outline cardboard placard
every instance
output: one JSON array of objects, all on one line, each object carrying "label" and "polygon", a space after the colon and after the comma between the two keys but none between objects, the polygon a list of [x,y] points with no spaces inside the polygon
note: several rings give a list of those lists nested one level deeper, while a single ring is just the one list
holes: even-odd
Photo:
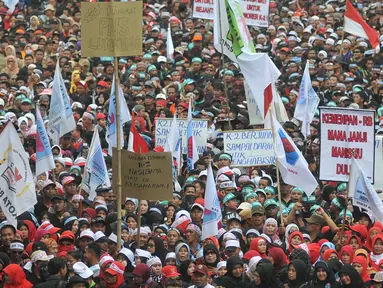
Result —
[{"label": "cardboard placard", "polygon": [[[268,27],[269,13],[269,0],[237,0],[239,3],[242,10],[243,14],[246,19],[246,24],[252,26]],[[193,17],[203,19],[214,20],[214,0],[194,0],[193,7]],[[225,5],[224,0],[220,0],[222,1],[221,5]]]},{"label": "cardboard placard", "polygon": [[351,159],[353,157],[357,160],[362,169],[371,183],[375,182],[374,181],[375,139],[374,124],[375,115],[373,110],[364,110],[343,108],[336,108],[320,107],[320,164],[319,179],[322,180],[347,182],[349,178]]},{"label": "cardboard placard", "polygon": [[[197,148],[198,154],[202,154],[206,149],[208,134],[207,127],[208,129],[208,121],[205,119],[192,119],[192,127],[194,139]],[[170,130],[173,119],[171,118],[157,118],[155,122],[155,136],[156,146],[166,147],[167,140]],[[187,119],[177,119],[178,127],[181,135],[182,143],[182,153],[187,155]]]},{"label": "cardboard placard", "polygon": [[275,163],[275,156],[272,130],[243,130],[239,131],[223,131],[224,141],[224,152],[230,154],[232,157],[232,166],[243,166],[241,167],[260,165],[271,165]]},{"label": "cardboard placard", "polygon": [[142,2],[96,2],[92,3],[84,2],[81,3],[81,33],[82,37],[81,50],[82,57],[121,56],[133,56],[142,54]]},{"label": "cardboard placard", "polygon": [[[139,199],[154,200],[171,200],[173,196],[172,159],[171,152],[160,153],[152,152],[144,154],[138,154],[125,150],[121,150],[121,168],[122,190],[122,196]],[[117,171],[117,148],[113,147],[113,171]],[[113,190],[117,192],[117,173],[114,172],[113,176]]]}]

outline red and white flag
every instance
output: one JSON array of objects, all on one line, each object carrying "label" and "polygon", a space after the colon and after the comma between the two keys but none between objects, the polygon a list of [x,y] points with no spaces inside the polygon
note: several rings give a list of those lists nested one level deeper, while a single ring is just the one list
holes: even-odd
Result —
[{"label": "red and white flag", "polygon": [[373,28],[369,26],[358,12],[352,5],[350,1],[346,1],[346,11],[344,17],[344,31],[351,34],[367,39],[368,39],[374,49],[378,51],[380,47],[379,38],[377,31]]},{"label": "red and white flag", "polygon": [[138,153],[145,153],[149,152],[149,148],[147,143],[138,131],[135,125],[135,117],[133,112],[131,123],[129,138],[128,143],[128,151]]},{"label": "red and white flag", "polygon": [[[240,66],[242,72],[248,84],[255,101],[262,116],[265,120],[270,105],[273,100],[273,91],[272,84],[276,82],[281,73],[267,54],[263,53],[249,53],[244,50],[242,54],[238,56],[237,60]],[[259,75],[256,77],[253,75]]]},{"label": "red and white flag", "polygon": [[167,58],[170,59],[174,59],[174,46],[171,33],[171,29],[169,25],[167,33]]}]

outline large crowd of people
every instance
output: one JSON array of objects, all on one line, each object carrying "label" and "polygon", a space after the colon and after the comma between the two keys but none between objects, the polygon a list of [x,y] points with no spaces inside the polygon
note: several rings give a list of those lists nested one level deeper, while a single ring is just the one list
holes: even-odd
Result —
[{"label": "large crowd of people", "polygon": [[[113,57],[89,58],[81,56],[81,0],[22,0],[12,13],[5,4],[13,1],[0,1],[0,132],[10,120],[17,130],[34,173],[36,168],[36,109],[40,110],[44,123],[48,126],[54,73],[57,60],[71,101],[76,128],[62,137],[59,145],[51,146],[56,168],[34,177],[38,202],[33,209],[18,216],[17,228],[11,225],[0,211],[0,271],[1,287],[17,288],[38,287],[108,287],[152,288],[157,287],[297,288],[336,287],[383,287],[383,225],[370,214],[346,202],[347,183],[322,181],[318,179],[320,141],[319,112],[315,115],[306,140],[293,118],[303,72],[307,61],[313,87],[320,99],[320,106],[374,110],[375,114],[375,133],[383,133],[383,44],[380,50],[372,49],[368,39],[356,37],[342,31],[346,2],[342,0],[269,0],[269,27],[248,26],[256,51],[268,54],[282,74],[276,85],[289,119],[282,125],[305,157],[310,171],[318,180],[318,186],[313,194],[277,180],[275,165],[240,168],[232,167],[232,155],[224,152],[223,131],[260,128],[250,124],[243,77],[238,64],[223,58],[214,48],[213,21],[192,17],[192,0],[143,0],[143,54],[132,57],[118,57],[118,70],[121,87],[130,112],[135,115],[133,125],[130,121],[123,126],[124,141],[123,149],[127,149],[130,126],[135,125],[151,151],[162,152],[163,148],[155,145],[156,119],[177,117],[187,119],[189,103],[193,105],[193,118],[208,120],[208,139],[205,149],[192,169],[188,169],[186,157],[177,163],[179,189],[174,189],[172,201],[158,201],[124,198],[121,248],[117,242],[117,192],[104,185],[98,187],[93,202],[81,187],[83,173],[94,131],[98,130],[105,161],[112,179],[114,173],[106,139],[109,103],[114,72]],[[222,211],[222,226],[216,236],[201,240],[208,162],[211,161]],[[351,1],[367,23],[379,33],[379,40],[383,43],[383,8],[380,0]],[[167,30],[170,26],[175,51],[172,58],[167,56]],[[281,192],[281,206],[278,197],[278,184]],[[138,221],[142,224],[137,236]]]}]

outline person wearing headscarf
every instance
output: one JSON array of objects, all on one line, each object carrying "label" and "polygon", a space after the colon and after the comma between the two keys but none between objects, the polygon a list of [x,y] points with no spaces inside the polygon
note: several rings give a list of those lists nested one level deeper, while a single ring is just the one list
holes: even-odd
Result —
[{"label": "person wearing headscarf", "polygon": [[296,231],[299,231],[299,227],[296,224],[292,223],[288,225],[287,225],[285,229],[284,241],[285,245],[281,248],[284,248],[286,252],[289,248],[289,244],[288,242],[290,234]]},{"label": "person wearing headscarf", "polygon": [[17,75],[19,73],[18,62],[16,57],[12,55],[8,55],[6,58],[6,67],[1,70],[2,73],[5,73],[9,75],[9,76],[13,75]]},{"label": "person wearing headscarf", "polygon": [[301,244],[305,241],[304,240],[302,233],[298,231],[295,231],[289,235],[288,243],[289,245],[288,252],[290,253],[295,249],[299,247],[297,246]]},{"label": "person wearing headscarf", "polygon": [[215,280],[216,286],[221,286],[229,288],[242,288],[246,287],[246,284],[244,278],[244,274],[243,262],[240,258],[236,256],[231,256],[227,261],[227,266],[226,264],[227,271],[225,275],[221,278]]},{"label": "person wearing headscarf", "polygon": [[369,282],[371,279],[369,275],[368,274],[367,267],[368,269],[368,263],[367,259],[363,256],[356,256],[353,260],[352,265],[357,271],[361,277],[364,283]]},{"label": "person wearing headscarf", "polygon": [[319,260],[323,260],[323,256],[326,250],[331,249],[335,249],[335,245],[333,243],[329,242],[325,242],[321,245],[320,250],[320,256]]},{"label": "person wearing headscarf", "polygon": [[340,287],[339,283],[336,282],[334,275],[326,262],[322,261],[318,261],[315,265],[313,279],[309,282],[303,287],[310,288],[328,288],[326,287],[336,288]]},{"label": "person wearing headscarf", "polygon": [[263,228],[263,234],[265,234],[271,238],[272,242],[273,243],[277,243],[275,244],[281,245],[282,243],[278,235],[279,235],[278,222],[273,218],[267,218],[265,221]]},{"label": "person wearing headscarf", "polygon": [[134,288],[150,288],[159,287],[159,284],[154,281],[153,280],[150,276],[150,269],[148,265],[142,263],[137,265],[133,271],[133,281],[131,287]]},{"label": "person wearing headscarf", "polygon": [[373,227],[369,229],[367,238],[364,246],[371,252],[372,250],[372,240],[377,234],[381,234],[382,233],[382,229],[379,227]]},{"label": "person wearing headscarf", "polygon": [[220,256],[219,251],[215,245],[211,244],[207,244],[203,249],[203,256],[204,262],[210,272],[214,272],[216,268],[218,263],[220,260]]},{"label": "person wearing headscarf", "polygon": [[[182,281],[189,284],[192,283],[192,273],[194,270],[195,264],[195,262],[191,260],[187,260],[183,262],[182,262],[179,268],[179,271],[181,275],[182,279]],[[193,271],[191,271],[192,269]]]},{"label": "person wearing headscarf", "polygon": [[369,256],[370,256],[371,262],[370,264],[378,270],[379,270],[379,267],[377,266],[382,259],[383,261],[383,235],[379,234],[372,239],[372,249]]},{"label": "person wearing headscarf", "polygon": [[363,285],[363,281],[361,277],[357,271],[352,265],[346,264],[340,268],[339,274],[341,281],[341,287],[346,288],[359,288],[366,287]]},{"label": "person wearing headscarf", "polygon": [[260,237],[256,237],[258,238],[253,239],[250,245],[250,250],[253,250],[258,252],[261,258],[266,258],[267,256],[267,243],[265,239]]},{"label": "person wearing headscarf", "polygon": [[256,273],[257,271],[259,277],[257,277],[246,287],[253,288],[276,288],[281,287],[282,284],[278,278],[275,271],[274,266],[270,262],[265,260],[261,260],[256,266]]},{"label": "person wearing headscarf", "polygon": [[355,251],[358,249],[362,248],[362,242],[360,238],[356,235],[350,235],[347,240],[347,245],[350,245],[353,249]]},{"label": "person wearing headscarf", "polygon": [[191,259],[191,252],[189,247],[186,243],[182,242],[178,244],[177,244],[175,248],[176,259],[176,263],[178,267],[183,261],[185,261]]},{"label": "person wearing headscarf", "polygon": [[306,271],[306,273],[303,272],[307,270],[306,265],[303,261],[299,259],[294,259],[296,260],[292,260],[288,266],[287,272],[288,282],[288,288],[298,288],[302,287],[303,284],[305,284],[309,276]]},{"label": "person wearing headscarf", "polygon": [[341,248],[341,249],[338,256],[339,260],[344,264],[351,264],[353,260],[354,256],[354,252],[351,246],[350,245],[346,245]]},{"label": "person wearing headscarf", "polygon": [[4,272],[4,288],[29,288],[33,287],[32,283],[29,282],[26,278],[25,272],[23,270],[19,265],[15,264],[10,264],[3,270]]},{"label": "person wearing headscarf", "polygon": [[273,258],[273,265],[278,276],[283,268],[284,267],[288,264],[288,259],[282,248],[278,247],[270,247],[269,246],[268,251],[269,256]]},{"label": "person wearing headscarf", "polygon": [[323,255],[323,261],[327,262],[330,259],[338,259],[338,254],[336,250],[334,249],[329,249],[325,251]]},{"label": "person wearing headscarf", "polygon": [[154,281],[159,284],[162,283],[162,263],[159,257],[155,256],[148,260],[147,265],[149,266],[151,274],[150,275],[150,276],[153,280]]}]

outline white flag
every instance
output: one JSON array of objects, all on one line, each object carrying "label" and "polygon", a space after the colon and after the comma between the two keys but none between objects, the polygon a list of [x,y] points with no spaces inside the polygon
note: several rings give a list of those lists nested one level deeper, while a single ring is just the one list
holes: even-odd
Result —
[{"label": "white flag", "polygon": [[55,145],[58,145],[60,137],[67,133],[72,131],[76,126],[70,102],[70,99],[65,86],[60,69],[59,65],[59,61],[57,61],[55,73],[53,83],[49,114],[48,134],[50,135]]},{"label": "white flag", "polygon": [[204,208],[202,230],[202,235],[201,240],[205,239],[211,236],[216,236],[218,233],[218,226],[220,221],[222,221],[222,215],[220,206],[220,202],[218,196],[216,188],[216,184],[214,178],[213,172],[210,163],[207,169],[207,178],[205,194],[204,201]]},{"label": "white flag", "polygon": [[171,29],[169,25],[167,35],[167,58],[170,59],[174,59],[174,46],[171,34]]},{"label": "white flag", "polygon": [[181,164],[181,152],[180,154],[181,148],[181,142],[180,131],[177,122],[176,114],[175,112],[171,125],[168,136],[167,137],[167,141],[164,150],[164,152],[171,152],[174,159],[175,157],[178,164],[179,172],[180,170],[182,165]]},{"label": "white flag", "polygon": [[16,228],[17,226],[17,216],[34,207],[37,202],[35,188],[35,184],[29,163],[28,155],[24,148],[12,123],[8,121],[8,123],[0,135],[0,202],[0,206],[6,217],[8,222]]},{"label": "white flag", "polygon": [[106,186],[111,186],[106,165],[104,159],[99,137],[98,129],[95,129],[92,140],[91,146],[88,155],[85,168],[85,173],[83,181],[82,189],[89,194],[89,199],[93,200],[96,195],[95,191],[97,187],[101,185]]},{"label": "white flag", "polygon": [[317,181],[308,168],[308,164],[307,162],[292,140],[277,120],[273,112],[272,114],[273,119],[272,123],[273,127],[273,131],[275,135],[274,140],[274,145],[276,153],[276,159],[279,164],[279,170],[285,183],[301,188],[309,197],[312,194],[318,185]]},{"label": "white flag", "polygon": [[[108,154],[112,156],[112,147],[117,147],[117,137],[116,114],[116,104],[115,81],[113,76],[113,81],[111,91],[111,96],[109,102],[108,120],[107,127],[106,140],[108,143]],[[120,135],[121,147],[124,145],[123,134],[122,128],[123,124],[131,120],[131,116],[126,103],[123,92],[122,88],[118,85],[118,92],[120,108],[120,124],[119,126],[121,130],[121,137]]]},{"label": "white flag", "polygon": [[214,1],[214,46],[217,51],[229,57],[233,62],[237,62],[237,58],[243,51],[250,52],[255,52],[255,48],[242,11],[238,0],[223,0],[219,1]]},{"label": "white flag", "polygon": [[310,135],[310,131],[309,127],[315,114],[317,108],[319,104],[320,100],[312,86],[309,71],[309,62],[307,61],[301,82],[299,94],[297,101],[295,110],[294,114],[294,118],[298,119],[298,120],[302,121],[301,132],[306,138]]},{"label": "white flag", "polygon": [[349,192],[349,197],[353,199],[353,205],[357,206],[361,208],[365,209],[375,217],[379,222],[383,221],[383,205],[382,201],[378,195],[363,171],[357,161],[353,158],[351,161],[351,169],[348,186]]},{"label": "white flag", "polygon": [[37,128],[36,139],[36,175],[39,175],[45,172],[55,168],[54,160],[50,145],[49,140],[44,124],[39,108],[37,106],[36,111],[36,124]]}]

